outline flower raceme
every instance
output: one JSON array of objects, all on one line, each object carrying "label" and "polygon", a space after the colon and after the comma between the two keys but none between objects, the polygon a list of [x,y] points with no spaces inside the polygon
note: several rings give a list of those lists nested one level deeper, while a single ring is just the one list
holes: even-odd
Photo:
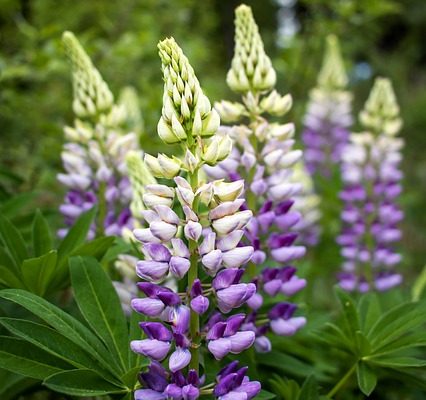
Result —
[{"label": "flower raceme", "polygon": [[403,213],[396,202],[401,190],[400,181],[403,177],[399,167],[402,158],[401,153],[403,141],[395,136],[401,126],[398,107],[390,81],[384,78],[377,78],[364,109],[360,115],[360,122],[368,131],[360,133],[353,133],[344,154],[342,168],[342,176],[344,188],[340,195],[345,204],[342,211],[343,229],[337,240],[341,247],[341,253],[345,260],[342,266],[343,272],[339,275],[340,286],[349,291],[387,290],[401,283],[403,277],[394,270],[401,260],[401,255],[395,251],[395,245],[402,237],[397,224],[403,219]]},{"label": "flower raceme", "polygon": [[312,174],[319,174],[326,177],[330,177],[333,170],[333,165],[340,162],[344,146],[348,143],[349,135],[349,128],[352,124],[351,107],[352,95],[345,89],[348,82],[339,48],[337,37],[330,35],[327,39],[323,65],[318,76],[317,86],[310,92],[310,99],[304,121],[304,128],[302,139],[305,146],[305,152],[304,157],[308,171]]},{"label": "flower raceme", "polygon": [[129,208],[132,197],[132,189],[128,178],[125,157],[129,151],[140,151],[136,132],[125,132],[123,128],[130,114],[125,104],[115,104],[113,96],[107,85],[73,34],[66,31],[63,36],[63,43],[72,65],[74,94],[73,109],[77,118],[73,127],[65,127],[66,142],[61,155],[65,172],[58,175],[58,179],[68,190],[60,210],[64,216],[67,228],[59,230],[59,236],[64,236],[79,216],[97,204],[98,210],[97,224],[89,232],[90,237],[101,234],[121,236],[124,229],[133,229],[133,221]]},{"label": "flower raceme", "polygon": [[[282,116],[291,109],[292,101],[290,95],[281,96],[274,90],[276,75],[269,59],[265,53],[259,31],[249,6],[241,5],[236,10],[235,52],[231,67],[227,77],[228,87],[242,95],[242,103],[223,101],[215,104],[223,122],[234,123],[246,119],[245,124],[221,126],[218,135],[231,137],[234,145],[228,158],[214,166],[206,165],[204,169],[212,181],[219,179],[229,179],[237,183],[243,179],[245,183],[245,202],[240,205],[246,210],[253,212],[254,216],[248,223],[245,229],[243,241],[253,247],[253,255],[244,275],[244,281],[250,281],[252,286],[239,283],[241,277],[239,272],[232,277],[232,270],[226,270],[226,288],[216,288],[220,309],[226,313],[231,304],[240,301],[246,301],[251,310],[243,326],[246,331],[250,330],[256,334],[255,347],[261,351],[269,351],[271,347],[269,340],[265,335],[271,328],[271,319],[260,314],[264,295],[275,296],[279,293],[289,296],[294,295],[306,285],[306,281],[296,276],[296,270],[291,264],[305,255],[305,247],[296,241],[298,234],[297,229],[304,227],[302,214],[293,207],[296,198],[302,195],[303,185],[293,178],[294,167],[301,160],[302,152],[294,148],[294,123],[281,124],[269,122],[265,115]],[[257,270],[257,266],[263,266],[274,263],[278,268],[265,268],[262,272]],[[247,299],[246,294],[252,292],[257,291]],[[298,328],[304,324],[299,322]],[[276,285],[273,291],[271,285]]]},{"label": "flower raceme", "polygon": [[[131,307],[151,320],[140,324],[146,338],[131,342],[132,350],[151,359],[148,371],[141,373],[140,378],[143,387],[135,392],[135,399],[196,399],[203,394],[211,394],[220,399],[229,399],[232,392],[246,393],[245,398],[253,398],[260,390],[260,384],[256,381],[247,386],[246,369],[239,371],[238,385],[228,385],[221,381],[205,386],[201,352],[209,352],[218,360],[229,353],[238,354],[254,344],[255,333],[242,329],[246,316],[240,313],[230,316],[225,320],[217,310],[227,314],[240,307],[257,293],[254,283],[241,282],[244,265],[253,257],[254,247],[241,243],[244,232],[252,217],[252,211],[243,208],[244,181],[227,182],[223,179],[209,182],[201,182],[199,171],[205,165],[213,165],[229,156],[232,143],[228,137],[215,135],[220,122],[217,111],[212,108],[208,99],[204,94],[189,62],[173,38],[168,38],[158,44],[164,78],[163,110],[158,126],[158,134],[166,144],[179,143],[184,151],[181,158],[161,154],[157,156],[145,155],[145,164],[154,176],[163,179],[165,183],[149,183],[140,192],[142,199],[137,208],[143,222],[142,226],[134,230],[134,238],[140,242],[144,259],[136,263],[136,274],[143,280],[137,284],[142,296],[132,300]],[[172,276],[176,281],[179,292],[164,286],[164,282]],[[231,369],[228,374],[238,373]]]}]

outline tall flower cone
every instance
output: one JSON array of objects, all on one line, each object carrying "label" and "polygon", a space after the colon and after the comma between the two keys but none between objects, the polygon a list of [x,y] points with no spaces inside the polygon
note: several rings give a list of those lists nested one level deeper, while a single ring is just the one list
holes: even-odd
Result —
[{"label": "tall flower cone", "polygon": [[403,218],[403,213],[397,203],[398,198],[402,190],[400,182],[403,177],[399,167],[402,157],[401,152],[404,141],[396,136],[402,125],[394,92],[390,80],[383,78],[377,78],[363,110],[360,114],[360,123],[367,131],[352,134],[344,153],[342,168],[342,176],[344,187],[341,197],[345,205],[341,215],[344,225],[338,240],[344,260],[342,267],[343,271],[339,276],[340,284],[346,290],[364,292],[370,290],[384,291],[398,285],[402,280],[402,276],[394,270],[401,261],[401,256],[395,249],[395,245],[401,238],[401,232],[397,225]]},{"label": "tall flower cone", "polygon": [[66,228],[59,230],[59,236],[65,236],[69,228],[82,213],[96,205],[99,209],[96,221],[89,233],[90,238],[102,234],[122,236],[123,230],[134,227],[129,208],[132,197],[132,193],[126,170],[125,157],[128,151],[139,149],[137,133],[124,131],[123,124],[127,117],[125,108],[114,103],[113,96],[107,85],[74,35],[66,31],[63,35],[63,43],[72,67],[74,95],[73,108],[77,118],[73,127],[65,127],[66,142],[61,155],[65,172],[58,175],[58,180],[68,189],[64,203],[60,209],[65,218]]},{"label": "tall flower cone", "polygon": [[347,144],[349,136],[349,128],[352,124],[351,107],[352,95],[346,90],[348,81],[339,47],[337,36],[330,35],[327,38],[323,64],[318,76],[317,85],[310,93],[310,99],[304,121],[304,128],[302,139],[305,146],[305,161],[310,174],[318,174],[329,179],[336,166],[340,162],[343,148]]},{"label": "tall flower cone", "polygon": [[[234,146],[231,154],[227,159],[215,166],[206,166],[205,171],[211,179],[229,179],[237,181],[244,178],[246,200],[245,207],[255,215],[246,228],[245,239],[255,250],[245,274],[246,278],[257,285],[257,293],[248,302],[250,312],[246,319],[245,328],[256,334],[255,346],[258,351],[265,352],[271,350],[271,343],[266,335],[270,330],[279,335],[292,335],[307,322],[304,317],[294,315],[298,307],[288,302],[276,304],[266,318],[259,318],[264,296],[274,297],[281,293],[289,299],[306,285],[306,281],[298,277],[293,263],[305,255],[305,247],[297,242],[298,233],[295,227],[302,224],[303,215],[293,207],[297,196],[301,195],[303,184],[293,178],[295,166],[302,156],[302,152],[294,148],[294,124],[290,122],[284,123],[270,122],[268,115],[283,116],[289,111],[292,105],[292,99],[289,94],[282,96],[275,89],[275,73],[269,59],[265,54],[259,32],[250,8],[244,4],[236,9],[235,54],[227,81],[231,89],[242,94],[242,103],[223,101],[214,104],[223,121],[234,123],[243,122],[239,125],[221,126],[220,134],[230,136],[233,140]],[[271,264],[277,267],[266,267]]]},{"label": "tall flower cone", "polygon": [[[142,196],[145,209],[137,205],[144,220],[144,228],[134,230],[134,236],[141,242],[144,259],[137,262],[136,273],[143,280],[137,284],[144,296],[132,300],[133,309],[149,318],[147,322],[140,323],[147,339],[131,341],[132,350],[149,358],[151,362],[148,371],[140,374],[143,387],[135,392],[135,399],[159,398],[179,398],[196,399],[201,395],[213,395],[218,399],[226,393],[243,395],[249,400],[260,392],[260,382],[249,382],[245,368],[238,369],[234,362],[220,377],[217,383],[201,383],[202,362],[208,352],[219,361],[229,353],[238,354],[254,344],[255,334],[244,329],[245,314],[234,314],[227,318],[222,315],[240,307],[256,293],[254,283],[240,283],[244,265],[249,261],[253,253],[253,246],[240,246],[242,234],[252,216],[251,211],[240,209],[244,201],[241,197],[244,187],[243,181],[229,182],[219,180],[207,183],[200,180],[203,165],[214,165],[228,156],[231,150],[231,140],[216,133],[220,123],[219,115],[203,92],[188,59],[172,37],[161,41],[158,45],[164,80],[164,90],[162,115],[158,124],[158,134],[166,144],[179,143],[184,151],[181,159],[160,154],[156,157],[145,154],[145,163],[155,177],[163,178],[163,184],[155,183],[144,185]],[[183,292],[177,293],[161,284],[173,276]],[[242,380],[229,381],[237,370]],[[162,380],[154,379],[160,375]],[[150,318],[158,319],[154,323]]]}]

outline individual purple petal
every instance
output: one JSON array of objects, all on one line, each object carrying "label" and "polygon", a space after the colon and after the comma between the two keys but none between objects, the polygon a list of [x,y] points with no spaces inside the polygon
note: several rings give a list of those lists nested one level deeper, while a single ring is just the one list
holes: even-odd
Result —
[{"label": "individual purple petal", "polygon": [[206,272],[210,275],[214,276],[219,269],[220,269],[222,262],[222,252],[219,250],[214,250],[209,253],[203,256],[201,261],[206,270]]},{"label": "individual purple petal", "polygon": [[256,351],[260,352],[261,353],[266,353],[271,351],[272,347],[270,340],[265,336],[259,336],[257,337],[256,338],[254,344]]},{"label": "individual purple petal", "polygon": [[207,340],[215,340],[220,338],[223,337],[227,324],[226,322],[219,321],[215,323],[211,322],[211,327],[208,332],[206,336]]},{"label": "individual purple petal", "polygon": [[273,280],[266,282],[263,286],[263,290],[269,295],[273,297],[277,295],[280,290],[282,286],[282,281],[279,279],[273,279]]},{"label": "individual purple petal", "polygon": [[227,319],[226,323],[226,327],[223,335],[226,336],[231,336],[235,334],[240,328],[243,323],[245,318],[245,314],[239,313],[241,314],[237,314],[233,315]]},{"label": "individual purple petal", "polygon": [[252,309],[255,311],[256,311],[262,306],[263,302],[263,297],[258,293],[254,293],[247,301],[247,305]]},{"label": "individual purple petal", "polygon": [[228,354],[231,350],[231,340],[227,338],[220,338],[216,340],[212,340],[208,342],[208,348],[209,350],[217,360],[220,360]]},{"label": "individual purple petal", "polygon": [[172,383],[167,386],[165,390],[166,398],[168,399],[179,400],[183,399],[182,394],[182,388],[176,384]]},{"label": "individual purple petal", "polygon": [[161,262],[146,260],[141,260],[137,262],[136,271],[137,274],[140,278],[152,281],[158,281],[163,279],[167,275],[169,267],[169,264],[165,262]]},{"label": "individual purple petal", "polygon": [[192,385],[186,385],[182,387],[182,393],[183,399],[188,400],[195,400],[199,398],[200,394],[200,392],[198,388]]},{"label": "individual purple petal", "polygon": [[171,241],[173,249],[173,255],[176,256],[180,257],[187,258],[189,259],[190,255],[189,249],[186,245],[182,240],[178,238],[173,238],[175,239],[171,239]]},{"label": "individual purple petal", "polygon": [[131,306],[136,312],[144,314],[150,317],[157,317],[161,314],[165,307],[164,303],[161,300],[148,298],[136,298],[131,301]]},{"label": "individual purple petal", "polygon": [[170,342],[173,338],[172,334],[162,323],[158,322],[141,322],[139,325],[145,333],[150,339],[155,339],[163,341],[167,341]]},{"label": "individual purple petal", "polygon": [[244,230],[235,230],[226,236],[219,239],[216,244],[217,248],[221,250],[222,251],[228,251],[234,249],[240,242],[244,234]]},{"label": "individual purple petal", "polygon": [[234,391],[239,393],[243,393],[246,395],[246,399],[249,400],[253,398],[258,395],[261,389],[261,384],[257,381],[250,381],[248,382],[243,382],[238,388],[234,389]]},{"label": "individual purple petal", "polygon": [[162,341],[154,339],[146,339],[142,340],[135,340],[131,341],[130,346],[133,351],[155,360],[160,361],[164,359],[167,355],[169,351],[171,346],[169,342]]},{"label": "individual purple petal", "polygon": [[240,283],[242,284],[236,284],[224,289],[218,290],[216,293],[218,304],[219,309],[224,313],[228,313],[234,308],[240,307],[243,304],[256,292],[256,287],[253,283],[247,284]]},{"label": "individual purple petal", "polygon": [[181,305],[182,306],[174,307],[174,308],[171,315],[171,319],[170,321],[172,324],[174,328],[174,332],[179,333],[185,334],[188,331],[189,327],[190,314],[190,310],[187,306]]},{"label": "individual purple petal", "polygon": [[163,205],[156,205],[154,208],[161,220],[167,223],[174,225],[179,225],[180,220],[178,216],[170,207]]},{"label": "individual purple petal", "polygon": [[231,353],[236,354],[237,354],[245,350],[253,345],[256,336],[254,332],[250,331],[240,331],[242,332],[238,332],[228,338],[231,340]]},{"label": "individual purple petal", "polygon": [[169,249],[165,246],[161,244],[157,244],[149,243],[150,244],[145,244],[143,247],[143,252],[149,256],[153,261],[167,262],[170,260],[171,256]]},{"label": "individual purple petal", "polygon": [[186,258],[178,257],[174,256],[172,257],[171,257],[169,265],[171,273],[181,279],[185,276],[188,271],[190,267],[190,261]]},{"label": "individual purple petal", "polygon": [[212,210],[210,211],[209,216],[210,220],[215,220],[226,216],[235,214],[238,211],[245,200],[243,199],[237,199],[234,201],[227,201],[222,203]]},{"label": "individual purple petal", "polygon": [[185,225],[184,230],[185,237],[189,240],[198,241],[201,235],[202,231],[202,227],[200,223],[192,221],[188,221]]},{"label": "individual purple petal", "polygon": [[253,254],[254,250],[252,246],[246,246],[242,247],[237,247],[232,250],[228,251],[222,253],[222,260],[226,268],[231,268],[238,267],[248,262]]},{"label": "individual purple petal", "polygon": [[275,260],[282,263],[286,263],[292,260],[297,259],[298,259],[304,256],[306,252],[306,248],[303,246],[293,246],[289,247],[284,247],[276,249],[271,250],[271,255],[274,259]]},{"label": "individual purple petal", "polygon": [[164,288],[164,289],[158,292],[157,296],[165,305],[170,306],[176,306],[181,304],[181,300],[178,294],[174,292],[169,289]]},{"label": "individual purple petal", "polygon": [[190,301],[191,308],[198,314],[203,314],[208,310],[209,306],[209,300],[208,298],[201,295],[198,295]]},{"label": "individual purple petal", "polygon": [[283,336],[290,336],[296,334],[297,330],[306,324],[306,319],[303,317],[295,317],[287,320],[280,318],[271,321],[270,325],[273,332],[278,335]]},{"label": "individual purple petal", "polygon": [[150,230],[152,234],[163,242],[171,240],[175,235],[177,231],[177,229],[176,225],[174,225],[167,223],[163,221],[153,221],[150,225]]},{"label": "individual purple petal", "polygon": [[281,285],[280,291],[287,296],[291,296],[298,292],[305,287],[307,283],[305,279],[301,279],[295,276],[293,276],[289,281],[285,282]]},{"label": "individual purple petal", "polygon": [[203,241],[199,247],[199,254],[202,256],[214,250],[215,250],[215,245],[216,235],[214,232],[210,232],[205,236]]},{"label": "individual purple petal", "polygon": [[191,354],[189,350],[178,347],[176,349],[171,355],[169,359],[169,369],[173,372],[175,372],[184,368],[190,363],[191,358]]},{"label": "individual purple petal", "polygon": [[166,400],[167,398],[166,394],[158,392],[154,390],[150,389],[139,389],[135,391],[134,395],[134,399],[137,400]]},{"label": "individual purple petal", "polygon": [[160,243],[160,239],[154,236],[149,228],[145,228],[143,229],[134,229],[133,233],[136,239],[143,243]]},{"label": "individual purple petal", "polygon": [[233,284],[239,283],[241,278],[244,273],[243,269],[234,268],[231,268],[220,271],[212,281],[212,285],[215,290],[225,289],[226,288]]}]

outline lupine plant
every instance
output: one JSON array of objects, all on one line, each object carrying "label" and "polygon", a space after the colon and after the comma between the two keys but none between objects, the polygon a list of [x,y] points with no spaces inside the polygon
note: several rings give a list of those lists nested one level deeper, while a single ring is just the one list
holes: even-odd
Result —
[{"label": "lupine plant", "polygon": [[302,184],[292,179],[293,169],[302,156],[302,151],[293,149],[294,124],[290,122],[283,124],[268,121],[269,116],[281,117],[288,112],[292,104],[292,99],[289,94],[282,96],[274,89],[276,81],[276,73],[269,58],[265,53],[263,43],[251,10],[247,5],[241,5],[236,10],[235,27],[235,45],[234,56],[227,78],[228,87],[242,96],[242,103],[223,101],[215,104],[224,122],[233,123],[241,121],[241,125],[221,126],[222,134],[232,137],[234,145],[231,155],[224,161],[215,166],[206,166],[206,172],[210,177],[218,179],[228,178],[237,182],[244,178],[246,200],[244,207],[253,212],[254,216],[246,228],[245,241],[254,247],[254,253],[245,273],[246,278],[257,286],[257,292],[247,303],[251,310],[246,325],[256,333],[256,350],[263,352],[271,351],[271,343],[265,334],[271,330],[278,335],[292,335],[305,324],[306,320],[301,316],[295,316],[297,305],[287,302],[277,302],[268,312],[266,316],[261,312],[264,295],[274,297],[280,294],[288,298],[300,291],[306,284],[305,280],[296,276],[296,268],[290,264],[305,255],[305,246],[295,243],[298,235],[294,227],[302,222],[303,216],[292,208],[295,196],[301,193]]},{"label": "lupine plant", "polygon": [[[257,292],[254,283],[240,283],[243,267],[253,255],[253,246],[239,246],[244,230],[252,216],[251,210],[239,210],[245,201],[241,197],[244,187],[243,181],[228,182],[221,180],[205,183],[199,179],[203,164],[214,165],[228,156],[231,149],[231,139],[216,134],[220,123],[219,115],[203,92],[191,65],[173,38],[168,38],[158,44],[164,80],[164,89],[162,115],[158,124],[158,134],[165,144],[180,144],[184,155],[182,160],[161,154],[156,157],[146,154],[145,161],[155,177],[168,180],[168,184],[151,184],[144,187],[143,200],[146,210],[140,210],[147,227],[135,230],[134,235],[142,244],[143,260],[138,261],[136,268],[137,275],[144,280],[137,285],[144,297],[132,300],[132,308],[151,319],[139,324],[147,339],[132,341],[132,350],[149,358],[151,362],[147,372],[141,374],[142,388],[135,392],[135,400],[168,399],[197,399],[200,395],[209,394],[223,400],[238,397],[250,399],[260,391],[260,383],[248,380],[246,367],[239,368],[237,362],[230,363],[218,373],[216,382],[206,382],[202,365],[206,350],[219,361],[229,353],[238,354],[251,346],[256,338],[254,332],[244,329],[245,314],[241,313],[224,316],[248,301]],[[169,274],[177,279],[177,291],[161,285]],[[164,366],[160,363],[168,358]]]},{"label": "lupine plant", "polygon": [[[129,205],[132,198],[131,187],[127,176],[125,158],[127,151],[139,149],[137,132],[126,133],[124,129],[128,120],[130,126],[137,128],[140,124],[131,107],[133,94],[128,91],[124,92],[121,104],[115,104],[112,92],[80,44],[71,32],[64,32],[63,43],[72,66],[74,99],[73,110],[76,116],[74,127],[65,127],[65,142],[61,157],[66,173],[58,174],[58,180],[67,187],[68,191],[60,210],[64,216],[66,226],[71,226],[79,215],[95,206],[99,208],[96,222],[89,233],[90,238],[103,234],[120,236],[123,228],[133,228]],[[58,233],[62,238],[69,228],[63,228]]]},{"label": "lupine plant", "polygon": [[348,81],[340,51],[337,37],[330,34],[327,38],[323,64],[318,76],[317,86],[310,93],[310,99],[304,121],[304,128],[302,139],[305,146],[304,156],[308,170],[312,174],[318,174],[329,178],[336,169],[334,166],[340,162],[343,150],[349,139],[349,128],[352,124],[351,107],[352,96],[346,89]]},{"label": "lupine plant", "polygon": [[[277,76],[265,49],[250,7],[242,5],[235,10],[235,53],[225,82],[241,100],[211,103],[184,53],[172,37],[158,43],[164,85],[161,114],[157,126],[158,140],[144,136],[143,145],[152,149],[162,142],[162,154],[141,153],[138,134],[144,127],[134,89],[124,88],[117,100],[72,33],[66,32],[62,38],[73,68],[75,125],[65,128],[66,142],[61,156],[66,173],[58,175],[68,191],[63,205],[43,214],[22,200],[35,199],[37,194],[23,193],[4,201],[0,188],[0,400],[60,400],[82,398],[89,400],[251,400],[359,400],[363,395],[382,400],[423,399],[426,391],[425,324],[426,270],[410,284],[410,269],[403,276],[397,269],[404,252],[400,224],[404,216],[399,204],[403,140],[396,136],[403,125],[390,80],[378,78],[359,118],[362,132],[349,134],[351,97],[346,89],[347,79],[335,37],[329,37],[324,63],[304,121],[307,172],[296,144],[294,124],[283,119],[292,107],[292,97],[275,91]],[[344,260],[337,286],[335,273],[329,270],[332,249],[339,249]],[[67,227],[55,236],[50,224],[64,215]],[[342,200],[342,230],[337,236],[338,218],[329,218]]]},{"label": "lupine plant", "polygon": [[403,140],[396,136],[402,124],[399,114],[399,109],[391,83],[388,79],[378,77],[363,110],[360,114],[360,122],[366,131],[352,134],[343,155],[342,174],[344,185],[341,197],[345,204],[341,217],[344,222],[343,231],[337,239],[341,247],[341,253],[345,260],[342,267],[344,272],[339,276],[340,286],[350,291],[356,290],[362,292],[374,289],[381,291],[389,289],[401,283],[402,276],[394,270],[401,260],[401,256],[395,249],[395,245],[401,238],[401,232],[398,226],[404,215],[397,202],[398,197],[401,192],[401,183],[402,173],[399,167],[402,157]]}]

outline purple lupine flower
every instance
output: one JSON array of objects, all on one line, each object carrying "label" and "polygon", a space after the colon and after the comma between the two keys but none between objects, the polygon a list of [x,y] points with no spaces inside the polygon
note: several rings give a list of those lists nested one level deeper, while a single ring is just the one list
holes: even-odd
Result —
[{"label": "purple lupine flower", "polygon": [[403,141],[395,136],[401,125],[394,93],[390,81],[378,78],[366,103],[364,110],[360,115],[361,123],[370,131],[352,134],[350,143],[345,150],[342,167],[342,176],[344,188],[340,196],[344,203],[342,212],[343,228],[337,240],[341,247],[341,254],[344,259],[342,266],[343,271],[339,276],[340,286],[346,290],[364,292],[374,289],[381,291],[387,290],[401,283],[402,276],[394,271],[402,256],[395,250],[395,245],[401,238],[401,232],[397,225],[404,217],[397,203],[397,198],[401,192],[401,184],[402,174],[399,167],[402,158],[401,153]]},{"label": "purple lupine flower", "polygon": [[[298,278],[292,265],[296,261],[304,256],[306,251],[305,247],[298,241],[298,230],[302,225],[303,215],[293,207],[296,197],[300,195],[303,187],[293,176],[295,165],[302,159],[302,152],[294,147],[294,134],[295,128],[293,123],[270,123],[265,115],[282,116],[291,108],[292,99],[290,95],[281,96],[273,89],[275,73],[268,59],[265,63],[265,71],[252,81],[252,59],[248,63],[246,71],[240,62],[234,64],[228,75],[228,85],[235,91],[242,94],[242,103],[219,102],[214,105],[224,121],[237,124],[229,126],[221,126],[219,134],[232,137],[234,145],[228,158],[214,166],[208,165],[204,167],[209,179],[229,179],[235,182],[245,181],[244,193],[245,201],[241,198],[226,206],[238,212],[232,217],[222,217],[222,210],[218,210],[219,217],[214,216],[213,226],[220,229],[223,234],[228,234],[230,229],[242,230],[238,224],[249,210],[255,215],[247,223],[244,233],[234,232],[236,237],[252,247],[253,252],[243,280],[250,283],[240,283],[239,276],[232,280],[232,272],[226,272],[226,277],[231,277],[224,287],[214,285],[219,307],[224,312],[229,312],[235,305],[239,306],[240,299],[255,311],[262,307],[264,298],[269,293],[263,289],[266,283],[268,288],[273,284],[263,280],[261,272],[269,262],[282,268],[293,268],[288,277],[282,272],[277,280],[277,290],[290,297],[305,286],[305,280]],[[244,328],[259,337],[257,348],[270,349],[270,342],[265,336],[270,327],[258,318],[256,313],[250,313],[250,330],[247,320]],[[246,20],[255,25],[250,9],[245,6],[241,6]],[[221,340],[216,347],[225,353],[227,341]],[[250,121],[247,125],[238,124],[241,119],[248,117]],[[234,252],[243,257],[244,250],[237,247]],[[262,83],[260,76],[268,76],[272,79]],[[239,42],[242,38],[236,37],[236,46],[244,46]],[[246,53],[246,50],[239,52],[237,58]],[[262,47],[259,52],[267,58]],[[216,247],[223,251],[221,242]],[[227,245],[230,239],[222,241]],[[216,249],[211,245],[208,250]],[[244,73],[248,74],[244,80]]]},{"label": "purple lupine flower", "polygon": [[330,35],[327,39],[327,45],[322,68],[319,73],[317,87],[311,91],[309,105],[304,120],[304,129],[302,137],[305,147],[304,157],[308,171],[312,174],[318,173],[329,178],[333,169],[333,165],[340,163],[343,150],[349,139],[349,128],[352,124],[351,107],[351,94],[345,90],[348,81],[340,52],[337,38]]},{"label": "purple lupine flower", "polygon": [[104,220],[93,225],[89,233],[89,238],[94,237],[97,232],[108,235],[122,236],[125,231],[133,229],[133,219],[129,209],[132,198],[132,189],[127,174],[125,159],[127,153],[132,150],[139,151],[137,134],[125,132],[124,127],[127,118],[125,109],[121,110],[120,105],[114,104],[113,95],[86,53],[72,33],[66,32],[63,36],[63,42],[72,65],[73,74],[74,96],[73,106],[77,119],[74,127],[65,127],[65,137],[67,142],[64,146],[61,156],[65,173],[58,174],[58,180],[69,190],[60,209],[67,227],[57,232],[62,238],[81,214],[96,205],[101,209]]},{"label": "purple lupine flower", "polygon": [[280,336],[289,336],[293,335],[302,327],[306,324],[306,318],[301,316],[299,317],[294,317],[293,315],[297,308],[297,306],[293,304],[289,303],[278,303],[269,311],[268,316],[270,320],[270,326],[272,331],[276,334]]},{"label": "purple lupine flower", "polygon": [[[211,386],[200,387],[205,377],[199,377],[199,353],[207,349],[218,359],[229,353],[237,354],[252,346],[256,333],[240,329],[245,319],[245,314],[235,314],[225,321],[213,309],[216,303],[211,301],[211,296],[215,296],[223,313],[241,306],[256,292],[254,283],[239,283],[244,266],[255,252],[251,245],[242,243],[244,231],[252,216],[252,211],[241,208],[245,200],[239,198],[244,190],[244,182],[219,180],[207,183],[200,181],[199,171],[203,164],[213,165],[226,158],[230,151],[231,139],[214,135],[219,124],[219,117],[203,93],[188,61],[173,39],[167,39],[159,44],[165,82],[165,92],[163,110],[158,127],[159,136],[166,143],[181,143],[185,150],[183,159],[169,158],[164,155],[146,157],[148,167],[156,177],[174,180],[169,184],[149,184],[144,187],[142,197],[145,209],[140,211],[144,226],[134,230],[134,237],[140,242],[144,258],[136,262],[136,273],[144,281],[137,284],[143,295],[130,302],[134,310],[158,321],[140,324],[148,338],[132,342],[131,348],[153,360],[147,375],[141,375],[144,388],[135,393],[135,398],[193,400],[212,391]],[[162,286],[170,277],[179,280],[179,292]],[[155,361],[161,361],[168,357],[168,369],[164,377],[164,368],[157,372]],[[191,141],[194,137],[202,150],[201,154],[195,150]],[[212,312],[211,319],[204,316],[210,308]]]},{"label": "purple lupine flower", "polygon": [[250,381],[246,375],[247,367],[245,367],[238,369],[238,361],[233,361],[221,370],[218,375],[218,381],[213,392],[214,396],[219,400],[234,400],[245,399],[249,400],[255,397],[261,391],[261,386],[259,382],[255,381]]},{"label": "purple lupine flower", "polygon": [[225,321],[221,321],[214,324],[207,333],[208,348],[215,358],[219,360],[226,356],[228,353],[237,354],[252,346],[256,337],[253,331],[239,331],[245,319],[245,314],[237,314],[230,317]]}]

